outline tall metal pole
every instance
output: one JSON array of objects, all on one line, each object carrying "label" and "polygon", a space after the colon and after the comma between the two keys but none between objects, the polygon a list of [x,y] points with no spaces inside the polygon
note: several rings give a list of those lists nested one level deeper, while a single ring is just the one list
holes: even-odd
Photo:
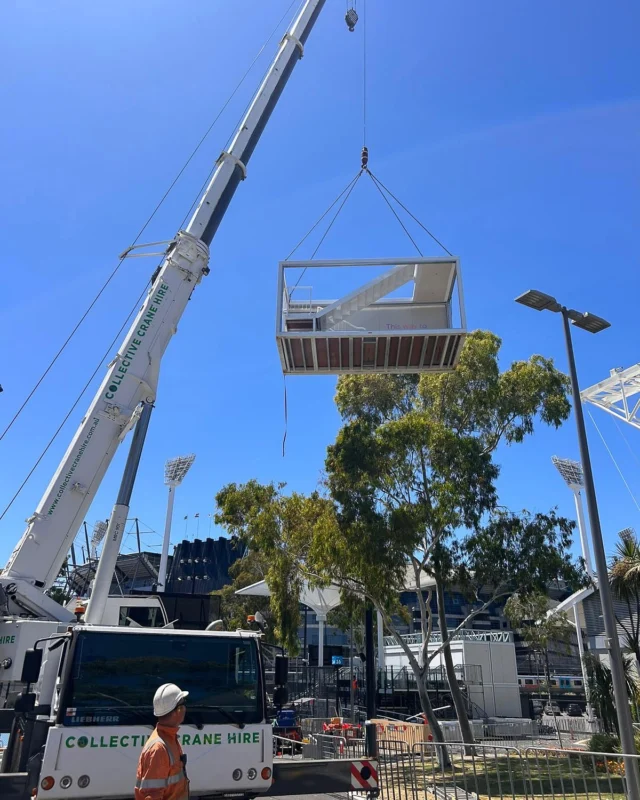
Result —
[{"label": "tall metal pole", "polygon": [[606,640],[606,646],[608,651],[622,751],[627,757],[624,758],[628,797],[632,800],[640,800],[640,787],[637,768],[636,758],[631,756],[635,751],[635,747],[631,714],[616,623],[612,596],[608,578],[607,560],[603,540],[583,413],[567,308],[562,306],[563,326],[570,374],[573,402],[585,488],[600,597],[602,606]]},{"label": "tall metal pole", "polygon": [[91,559],[91,550],[89,540],[87,523],[84,520],[83,525],[85,537],[85,541],[87,550],[87,562],[90,563]]},{"label": "tall metal pole", "polygon": [[143,403],[141,412],[133,436],[119,491],[109,522],[94,582],[94,586],[85,616],[85,623],[100,625],[107,602],[128,514],[131,497],[153,406],[153,403]]},{"label": "tall metal pole", "polygon": [[141,543],[139,525],[139,520],[136,516],[134,519],[136,534],[137,546],[138,550],[138,554],[141,555]]},{"label": "tall metal pole", "polygon": [[325,625],[326,615],[319,613],[317,614],[318,626],[318,667],[324,667],[324,655]]},{"label": "tall metal pole", "polygon": [[592,579],[594,574],[591,558],[587,532],[585,522],[580,489],[573,489],[578,525],[578,527],[583,555],[587,572]]},{"label": "tall metal pole", "polygon": [[365,613],[365,636],[366,678],[366,703],[367,719],[375,718],[376,714],[376,705],[375,700],[376,694],[375,671],[375,657],[373,623],[373,607],[368,601]]},{"label": "tall metal pole", "polygon": [[161,559],[158,574],[158,592],[165,592],[166,579],[168,560],[168,555],[170,543],[171,529],[176,487],[172,484],[168,485],[168,499],[165,526]]},{"label": "tall metal pole", "polygon": [[588,719],[592,720],[594,716],[590,701],[589,685],[584,650],[584,644],[582,636],[582,628],[579,613],[579,606],[583,604],[576,604],[573,609],[574,615],[574,620],[576,631],[581,668],[587,706],[587,711]]},{"label": "tall metal pole", "polygon": [[[367,720],[371,720],[376,717],[375,655],[373,623],[373,605],[367,600],[365,614],[365,630],[366,686],[366,706]],[[377,753],[375,724],[369,724],[365,726],[366,744],[366,752],[368,757],[376,757]]]},{"label": "tall metal pole", "polygon": [[352,724],[355,724],[355,700],[354,671],[354,666],[353,662],[354,658],[354,633],[353,620],[352,618],[350,628],[350,637],[349,667],[350,696],[351,716],[351,720]]}]

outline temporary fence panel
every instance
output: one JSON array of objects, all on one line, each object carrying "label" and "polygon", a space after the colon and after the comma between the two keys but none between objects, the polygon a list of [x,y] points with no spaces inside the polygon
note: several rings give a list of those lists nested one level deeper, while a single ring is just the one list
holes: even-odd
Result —
[{"label": "temporary fence panel", "polygon": [[497,800],[504,797],[513,800],[561,800],[566,797],[575,800],[623,800],[626,796],[624,758],[619,754],[607,754],[565,749],[537,748],[519,748],[507,745],[476,745],[424,743],[410,747],[398,742],[381,742],[379,749],[382,796],[391,800]]}]

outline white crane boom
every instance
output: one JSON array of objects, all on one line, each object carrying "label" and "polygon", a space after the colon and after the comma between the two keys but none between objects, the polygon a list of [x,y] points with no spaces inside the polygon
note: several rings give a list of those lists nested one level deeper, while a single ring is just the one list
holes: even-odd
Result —
[{"label": "white crane boom", "polygon": [[214,174],[186,230],[179,232],[169,246],[147,296],[115,357],[109,366],[105,377],[35,511],[27,520],[28,526],[0,576],[0,589],[4,588],[10,613],[65,620],[72,615],[44,594],[56,579],[66,556],[117,448],[136,421],[140,402],[154,403],[156,395],[161,359],[176,330],[193,290],[208,273],[209,246],[239,183],[246,177],[246,167],[264,128],[296,63],[303,53],[304,45],[326,0],[307,0],[291,27],[282,40],[277,54],[240,125],[229,149],[221,154]]}]

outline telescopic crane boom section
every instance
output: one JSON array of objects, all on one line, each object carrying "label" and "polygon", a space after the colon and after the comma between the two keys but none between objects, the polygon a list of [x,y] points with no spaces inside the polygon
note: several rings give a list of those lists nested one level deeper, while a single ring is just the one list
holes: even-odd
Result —
[{"label": "telescopic crane boom section", "polygon": [[241,180],[246,177],[248,163],[269,118],[298,60],[302,57],[306,41],[326,0],[308,0],[282,40],[277,55],[244,117],[228,150],[221,154],[213,176],[186,230],[179,232],[169,246],[148,294],[77,431],[33,515],[27,520],[28,526],[0,576],[0,583],[8,597],[10,613],[65,620],[73,616],[45,594],[57,577],[70,547],[118,447],[137,419],[140,402],[151,404],[155,401],[161,360],[195,288],[209,272],[209,246]]}]

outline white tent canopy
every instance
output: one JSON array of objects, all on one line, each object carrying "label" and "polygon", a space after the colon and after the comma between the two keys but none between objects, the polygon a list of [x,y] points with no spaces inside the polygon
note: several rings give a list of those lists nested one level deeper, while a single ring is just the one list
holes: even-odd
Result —
[{"label": "white tent canopy", "polygon": [[[332,584],[324,589],[311,588],[305,580],[299,599],[302,604],[310,608],[317,615],[319,627],[318,665],[322,665],[324,656],[324,627],[329,611],[339,606],[341,601],[339,587]],[[266,597],[272,595],[266,581],[260,581],[237,591],[235,595],[250,596],[259,596]]]},{"label": "white tent canopy", "polygon": [[[311,609],[317,615],[319,629],[318,665],[322,666],[324,662],[324,628],[328,613],[341,604],[340,589],[337,585],[333,584],[321,589],[311,587],[305,580],[298,601]],[[271,593],[266,581],[263,580],[236,591],[235,595],[270,597]],[[379,668],[384,668],[383,620],[378,611],[378,660]]]}]

